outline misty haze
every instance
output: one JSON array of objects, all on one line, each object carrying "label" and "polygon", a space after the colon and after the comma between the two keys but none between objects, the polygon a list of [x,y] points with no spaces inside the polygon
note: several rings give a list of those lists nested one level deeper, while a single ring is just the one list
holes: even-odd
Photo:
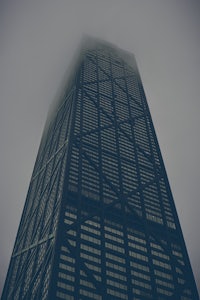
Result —
[{"label": "misty haze", "polygon": [[175,203],[178,215],[198,290],[200,290],[199,222],[200,203],[199,198],[200,142],[199,135],[200,53],[199,28],[200,6],[198,1],[179,0],[175,1],[142,0],[130,1],[110,0],[104,1],[80,0],[56,2],[52,0],[28,3],[24,0],[8,1],[2,5],[0,22],[1,64],[1,84],[0,135],[1,139],[0,174],[1,195],[0,222],[0,251],[1,255],[0,270],[0,291],[2,291],[20,220],[43,130],[49,109],[62,92],[66,78],[73,68],[72,64],[81,40],[84,35],[89,35],[109,42],[135,55],[157,136]]}]

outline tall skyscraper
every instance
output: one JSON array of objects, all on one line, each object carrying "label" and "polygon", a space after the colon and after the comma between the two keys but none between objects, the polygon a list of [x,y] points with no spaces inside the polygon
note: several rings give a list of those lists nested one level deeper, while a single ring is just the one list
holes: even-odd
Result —
[{"label": "tall skyscraper", "polygon": [[85,300],[91,299],[100,300],[109,299],[142,300],[149,299],[198,300],[198,294],[169,185],[142,84],[133,55],[104,42],[86,39],[81,48],[79,57],[61,96],[49,115],[40,146],[16,240],[3,293],[3,299],[50,299]]}]

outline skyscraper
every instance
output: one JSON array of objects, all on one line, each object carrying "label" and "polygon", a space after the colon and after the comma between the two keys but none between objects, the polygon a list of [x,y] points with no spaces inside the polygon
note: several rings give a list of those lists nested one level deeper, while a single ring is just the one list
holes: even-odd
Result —
[{"label": "skyscraper", "polygon": [[104,42],[86,39],[81,48],[79,57],[61,96],[51,110],[45,128],[32,176],[24,209],[13,251],[2,299],[94,299],[99,300],[110,299],[141,300],[150,299],[197,300],[198,296],[193,275],[161,155],[141,81],[133,55]]}]

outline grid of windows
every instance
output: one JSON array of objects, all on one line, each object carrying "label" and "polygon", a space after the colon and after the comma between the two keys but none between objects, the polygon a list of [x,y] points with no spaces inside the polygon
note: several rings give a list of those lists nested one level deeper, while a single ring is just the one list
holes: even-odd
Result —
[{"label": "grid of windows", "polygon": [[[74,242],[84,266],[80,267],[80,279],[79,284],[83,287],[80,292],[80,297],[99,299],[93,292],[104,287],[97,287],[97,282],[106,285],[106,294],[114,299],[128,299],[127,272],[129,272],[130,279],[128,283],[132,285],[132,292],[135,297],[146,297],[152,300],[155,295],[160,299],[164,296],[170,296],[175,292],[174,277],[174,260],[180,265],[183,261],[180,250],[173,244],[170,248],[166,240],[155,241],[151,236],[151,229],[147,235],[144,229],[133,230],[134,225],[128,226],[123,223],[123,218],[130,218],[133,223],[133,213],[137,215],[139,224],[144,222],[144,217],[149,227],[158,226],[158,230],[163,227],[176,231],[174,211],[172,202],[162,168],[162,162],[151,127],[151,123],[146,102],[135,72],[131,69],[120,58],[113,59],[108,52],[97,50],[87,52],[84,62],[83,89],[79,94],[77,106],[78,110],[75,125],[77,129],[75,133],[76,141],[72,149],[72,157],[70,162],[69,183],[77,186],[77,190],[70,189],[74,192],[78,191],[78,182],[81,183],[81,196],[82,210],[81,215],[77,210],[75,219],[71,225],[76,224],[82,214],[86,217],[80,224],[79,234],[75,237],[75,231],[68,231],[68,235],[74,233]],[[100,212],[98,204],[93,204],[97,201],[112,207],[108,216],[102,216],[95,222],[88,212],[83,213],[83,201],[89,205],[92,214],[96,210]],[[123,210],[120,220],[121,201],[120,190],[123,195],[125,206],[126,217],[123,217]],[[182,273],[177,275],[177,280],[183,283]],[[96,74],[86,74],[89,69]],[[93,277],[88,276],[92,271]]]}]

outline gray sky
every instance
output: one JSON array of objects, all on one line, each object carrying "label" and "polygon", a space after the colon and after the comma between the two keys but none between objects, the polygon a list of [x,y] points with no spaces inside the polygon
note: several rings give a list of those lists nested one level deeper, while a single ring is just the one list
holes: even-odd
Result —
[{"label": "gray sky", "polygon": [[0,160],[0,293],[3,286],[26,195],[48,110],[58,90],[71,59],[83,33],[107,40],[135,54],[167,171],[188,251],[198,287],[200,292],[200,217],[199,181],[200,175],[200,144],[199,123],[200,103],[199,99],[200,91],[200,4],[198,0],[63,0],[37,0],[33,1],[21,0],[8,0],[0,3]]}]

